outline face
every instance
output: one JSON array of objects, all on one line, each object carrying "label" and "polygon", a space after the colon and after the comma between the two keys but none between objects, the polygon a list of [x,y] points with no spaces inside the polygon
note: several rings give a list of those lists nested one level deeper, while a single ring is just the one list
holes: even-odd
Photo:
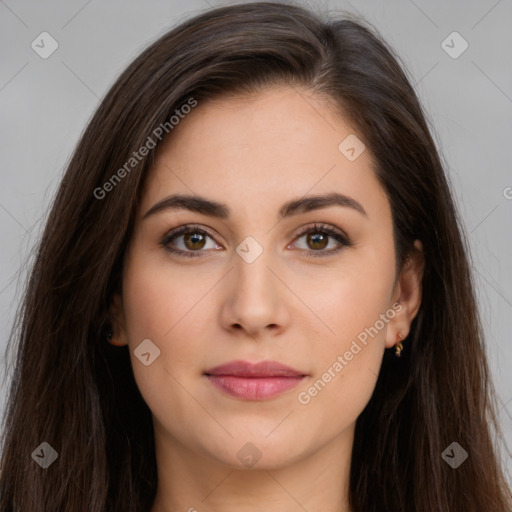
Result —
[{"label": "face", "polygon": [[[339,439],[350,439],[356,420],[373,393],[384,350],[396,344],[398,331],[404,339],[419,305],[419,276],[414,272],[396,276],[391,206],[372,169],[373,159],[356,132],[310,91],[275,86],[249,97],[227,97],[198,105],[175,129],[156,155],[154,167],[148,177],[124,269],[122,295],[115,298],[115,343],[129,345],[135,379],[153,415],[157,443],[163,439],[176,450],[192,452],[232,467],[247,467],[247,456],[259,459],[259,468],[274,468],[297,462]],[[231,368],[213,376],[212,368],[234,361],[252,363],[271,360],[296,370],[295,374],[272,373],[272,366],[263,367],[264,376],[238,374]],[[176,200],[176,195],[189,196],[189,200]]]}]

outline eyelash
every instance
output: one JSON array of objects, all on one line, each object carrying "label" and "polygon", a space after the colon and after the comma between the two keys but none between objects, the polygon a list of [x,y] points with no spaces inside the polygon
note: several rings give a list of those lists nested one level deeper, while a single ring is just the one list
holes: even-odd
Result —
[{"label": "eyelash", "polygon": [[[344,247],[351,247],[353,244],[348,236],[328,225],[320,223],[316,223],[302,229],[296,236],[296,239],[299,239],[305,235],[312,233],[326,235],[334,239],[340,243],[339,248],[327,250],[306,251],[307,257],[323,257],[338,253]],[[192,258],[197,257],[201,257],[202,253],[201,250],[193,251],[184,251],[180,249],[173,248],[169,244],[183,234],[187,234],[198,233],[202,235],[206,235],[213,239],[213,235],[207,230],[197,225],[192,224],[179,227],[165,235],[159,244],[170,252],[182,256]]]}]

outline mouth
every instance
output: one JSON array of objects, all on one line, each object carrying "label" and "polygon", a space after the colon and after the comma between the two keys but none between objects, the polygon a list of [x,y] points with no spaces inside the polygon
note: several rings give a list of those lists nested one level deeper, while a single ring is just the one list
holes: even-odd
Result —
[{"label": "mouth", "polygon": [[290,367],[274,361],[264,361],[255,364],[244,361],[233,361],[208,370],[204,374],[215,387],[223,392],[240,399],[256,401],[268,399],[279,395],[297,386],[308,375]]}]

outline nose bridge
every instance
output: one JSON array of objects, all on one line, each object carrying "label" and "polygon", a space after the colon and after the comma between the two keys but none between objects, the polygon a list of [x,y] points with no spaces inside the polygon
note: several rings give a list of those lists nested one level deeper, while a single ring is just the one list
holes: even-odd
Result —
[{"label": "nose bridge", "polygon": [[253,240],[246,240],[237,247],[237,256],[234,263],[235,268],[234,271],[236,283],[235,286],[239,301],[243,299],[262,304],[276,298],[275,279],[273,273],[268,269],[274,267],[271,248],[265,248]]},{"label": "nose bridge", "polygon": [[224,322],[231,326],[237,324],[246,330],[252,332],[262,329],[270,325],[275,326],[284,324],[286,317],[284,313],[285,309],[282,285],[269,268],[273,269],[278,266],[275,260],[273,251],[269,248],[265,248],[251,237],[247,237],[236,249],[233,262],[234,268],[231,274],[231,283],[224,307]]}]

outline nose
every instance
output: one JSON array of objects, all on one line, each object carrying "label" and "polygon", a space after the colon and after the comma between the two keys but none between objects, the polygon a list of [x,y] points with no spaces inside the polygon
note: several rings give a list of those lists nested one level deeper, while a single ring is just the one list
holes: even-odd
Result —
[{"label": "nose", "polygon": [[288,305],[289,301],[287,295],[291,293],[279,277],[279,267],[275,259],[271,258],[270,251],[265,251],[253,262],[249,263],[235,253],[233,257],[233,270],[228,274],[220,315],[220,319],[223,327],[233,332],[240,331],[251,337],[256,338],[261,336],[276,335],[285,330],[289,323],[290,313]]}]

